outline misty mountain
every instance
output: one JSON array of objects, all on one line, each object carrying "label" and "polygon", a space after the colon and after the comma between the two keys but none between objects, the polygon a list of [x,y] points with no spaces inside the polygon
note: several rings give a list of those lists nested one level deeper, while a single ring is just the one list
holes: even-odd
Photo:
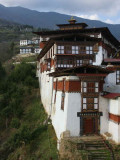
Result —
[{"label": "misty mountain", "polygon": [[[69,15],[67,15],[54,12],[40,12],[21,7],[6,7],[2,5],[0,5],[0,18],[8,21],[25,25],[31,25],[37,28],[42,28],[57,29],[56,24],[68,23],[68,20],[72,17]],[[74,17],[79,23],[82,22],[86,23],[90,27],[108,27],[114,36],[120,40],[120,24],[109,24],[96,20],[91,20],[85,19],[78,17]]]}]

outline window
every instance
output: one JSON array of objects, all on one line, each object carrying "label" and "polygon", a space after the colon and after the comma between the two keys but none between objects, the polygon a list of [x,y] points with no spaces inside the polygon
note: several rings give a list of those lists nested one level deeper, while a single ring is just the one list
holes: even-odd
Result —
[{"label": "window", "polygon": [[83,64],[83,60],[77,60],[76,62],[76,66],[81,66]]},{"label": "window", "polygon": [[85,46],[81,46],[80,49],[80,53],[82,54],[86,54],[86,47]]},{"label": "window", "polygon": [[66,93],[62,92],[61,105],[61,110],[64,110],[64,104],[65,94]]},{"label": "window", "polygon": [[61,109],[64,110],[64,105],[65,93],[65,79],[63,79],[63,88],[62,92],[61,105]]},{"label": "window", "polygon": [[92,64],[93,63],[92,60],[89,60],[89,64]]},{"label": "window", "polygon": [[50,70],[51,66],[51,63],[49,61],[47,64],[47,70]]},{"label": "window", "polygon": [[54,44],[53,46],[53,57],[54,55]]},{"label": "window", "polygon": [[56,101],[56,96],[57,90],[58,80],[56,78],[56,82],[55,91],[54,104]]},{"label": "window", "polygon": [[83,110],[98,110],[98,98],[97,97],[93,98],[89,97],[85,97],[84,99],[83,97]]},{"label": "window", "polygon": [[87,82],[83,82],[83,92],[87,92]]},{"label": "window", "polygon": [[71,47],[72,49],[71,45],[65,45],[65,54],[71,54],[72,52],[72,50]]},{"label": "window", "polygon": [[60,60],[61,59],[57,60],[57,67],[64,68],[68,68],[73,67],[73,60],[71,59],[62,59]]},{"label": "window", "polygon": [[116,84],[120,84],[120,70],[117,70],[116,73]]},{"label": "window", "polygon": [[86,54],[93,54],[93,47],[91,46],[86,46]]},{"label": "window", "polygon": [[79,54],[79,50],[78,46],[72,46],[72,54]]},{"label": "window", "polygon": [[99,92],[99,86],[98,82],[83,82],[83,86],[82,89],[83,87],[82,92],[87,93],[85,92],[91,93],[95,93]]},{"label": "window", "polygon": [[98,82],[95,82],[95,92],[98,92],[99,90],[99,86]]},{"label": "window", "polygon": [[57,51],[58,54],[64,54],[64,46],[60,45],[62,46],[58,46]]}]

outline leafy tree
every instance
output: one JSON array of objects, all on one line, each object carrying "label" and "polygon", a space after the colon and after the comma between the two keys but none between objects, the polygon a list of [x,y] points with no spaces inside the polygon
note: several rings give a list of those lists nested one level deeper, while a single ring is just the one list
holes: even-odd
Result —
[{"label": "leafy tree", "polygon": [[0,64],[0,82],[5,76],[5,71],[3,67],[2,66],[1,61]]}]

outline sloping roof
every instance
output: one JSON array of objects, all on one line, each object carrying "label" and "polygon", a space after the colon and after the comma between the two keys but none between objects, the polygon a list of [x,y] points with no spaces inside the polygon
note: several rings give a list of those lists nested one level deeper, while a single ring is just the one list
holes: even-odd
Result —
[{"label": "sloping roof", "polygon": [[120,93],[109,93],[103,96],[104,98],[113,99],[120,97]]},{"label": "sloping roof", "polygon": [[70,25],[75,26],[81,26],[85,27],[89,26],[85,23],[78,23],[72,24],[68,23],[70,24],[57,24],[58,27],[65,26],[72,26]]},{"label": "sloping roof", "polygon": [[113,64],[116,65],[114,64],[119,65],[120,63],[120,59],[115,58],[117,59],[113,58],[106,58],[108,59],[104,59],[102,63],[102,65],[106,64],[104,65],[109,64]]},{"label": "sloping roof", "polygon": [[78,33],[76,34],[81,33],[86,33],[84,34],[88,33],[86,34],[91,33],[91,34],[96,33],[102,33],[102,36],[103,34],[105,38],[109,40],[113,45],[114,43],[114,45],[117,49],[120,45],[120,42],[114,37],[107,27],[104,27],[100,28],[91,28],[81,29],[67,30],[58,30],[48,31],[34,32],[33,33],[41,36],[45,36],[47,37],[57,35],[63,34],[64,35],[70,33],[68,34],[73,33]]},{"label": "sloping roof", "polygon": [[116,59],[112,58],[114,59],[110,58],[108,59],[104,59],[104,62],[109,62],[107,63],[112,62],[120,62],[120,59]]},{"label": "sloping roof", "polygon": [[[80,76],[80,72],[81,73],[82,73],[81,75],[87,76],[89,75],[88,74],[88,73],[93,74],[88,76],[90,76],[94,76],[98,77],[103,76],[103,77],[108,76],[106,75],[112,72],[110,71],[105,68],[103,68],[99,66],[92,65],[86,64],[84,64],[78,67],[68,68],[70,69],[66,68],[68,69],[61,69],[63,70],[58,69],[58,70],[49,74],[51,76],[55,77],[64,76],[73,75]],[[86,70],[86,73],[84,73],[84,70]]]}]

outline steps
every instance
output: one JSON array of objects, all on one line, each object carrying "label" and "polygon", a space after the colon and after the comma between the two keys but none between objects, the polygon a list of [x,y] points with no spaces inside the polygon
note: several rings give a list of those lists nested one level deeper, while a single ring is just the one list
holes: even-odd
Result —
[{"label": "steps", "polygon": [[[84,147],[81,147],[85,149],[83,150],[86,150],[88,155],[88,160],[114,160],[113,157],[112,153],[109,149],[106,144],[103,140],[103,139],[99,137],[98,139],[90,139],[92,140],[88,139],[89,140],[85,139],[84,138],[83,143]],[[79,149],[80,147],[79,146],[79,142],[77,148]]]},{"label": "steps", "polygon": [[71,137],[65,138],[61,140],[59,152],[60,158],[60,160],[66,160],[64,159],[71,160],[115,160],[112,153],[112,149],[110,149],[109,143],[106,143],[101,136],[98,136],[95,135],[91,136],[87,136],[75,137]]}]

